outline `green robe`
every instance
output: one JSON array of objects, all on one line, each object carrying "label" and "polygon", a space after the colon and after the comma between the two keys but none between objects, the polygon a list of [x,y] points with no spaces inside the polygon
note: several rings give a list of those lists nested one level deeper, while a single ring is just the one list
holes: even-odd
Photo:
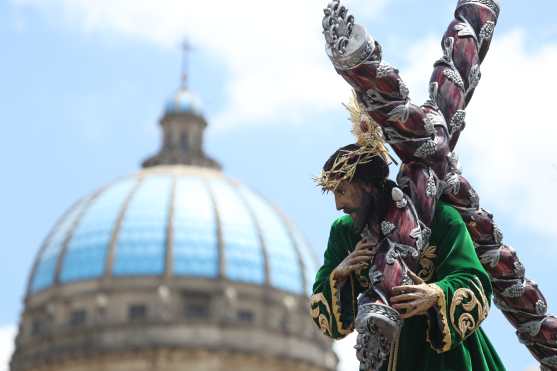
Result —
[{"label": "green robe", "polygon": [[[462,219],[456,210],[447,204],[439,202],[432,225],[432,233],[429,246],[424,249],[420,258],[420,270],[416,273],[429,283],[434,283],[439,288],[440,298],[434,307],[429,310],[427,315],[415,316],[404,321],[397,352],[396,364],[385,365],[384,369],[416,371],[423,370],[464,371],[505,370],[496,352],[483,331],[479,326],[488,314],[492,292],[489,277],[476,255],[473,243]],[[344,216],[333,222],[324,259],[324,264],[317,273],[311,300],[311,316],[323,333],[335,339],[340,339],[352,332],[354,319],[357,313],[356,297],[369,286],[366,272],[359,276],[352,275],[350,280],[341,284],[332,279],[332,271],[355,247],[360,238],[354,231],[351,216]]]}]

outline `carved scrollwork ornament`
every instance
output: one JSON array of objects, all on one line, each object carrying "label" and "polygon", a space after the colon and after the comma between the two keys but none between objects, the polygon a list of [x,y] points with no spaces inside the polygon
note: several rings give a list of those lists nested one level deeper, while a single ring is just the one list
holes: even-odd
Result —
[{"label": "carved scrollwork ornament", "polygon": [[427,197],[431,198],[435,198],[437,196],[438,190],[435,176],[432,169],[430,167],[428,170],[428,178],[426,186],[426,193]]},{"label": "carved scrollwork ornament", "polygon": [[374,285],[375,285],[379,284],[382,280],[383,276],[383,274],[381,271],[377,270],[375,265],[372,265],[371,269],[370,267],[369,276],[368,274],[371,283]]},{"label": "carved scrollwork ornament", "polygon": [[[423,229],[419,226],[415,228],[410,232],[410,236],[416,240],[416,247],[418,251],[418,255],[422,250],[425,246],[426,246],[428,242],[427,238],[423,232]],[[413,257],[417,257],[414,255],[413,253]]]},{"label": "carved scrollwork ornament", "polygon": [[438,83],[434,81],[435,82],[430,82],[429,91],[429,98],[424,104],[424,106],[428,106],[436,110],[438,110],[437,98],[438,96],[438,87],[439,89]]},{"label": "carved scrollwork ornament", "polygon": [[512,285],[504,289],[501,293],[502,296],[510,298],[518,298],[522,296],[524,294],[526,286],[525,282],[521,279]]},{"label": "carved scrollwork ornament", "polygon": [[385,78],[388,74],[392,72],[396,72],[396,69],[392,66],[386,63],[380,63],[378,67],[377,68],[376,77],[379,79]]},{"label": "carved scrollwork ornament", "polygon": [[460,190],[460,180],[458,175],[454,173],[449,173],[445,179],[444,182],[445,183],[444,190],[445,192],[449,192],[454,195],[458,194]]},{"label": "carved scrollwork ornament", "polygon": [[458,12],[458,9],[466,5],[470,5],[470,4],[482,6],[487,8],[491,10],[495,17],[498,17],[500,12],[500,7],[498,1],[492,0],[459,0],[456,11]]},{"label": "carved scrollwork ornament", "polygon": [[521,277],[523,278],[525,274],[525,268],[523,264],[520,261],[516,260],[513,264],[513,269],[516,276]]},{"label": "carved scrollwork ornament", "polygon": [[469,188],[469,197],[471,205],[471,207],[476,209],[479,208],[480,202],[479,197],[475,190],[471,188],[470,190]]},{"label": "carved scrollwork ornament", "polygon": [[466,114],[464,110],[457,110],[453,115],[448,125],[449,132],[450,134],[463,130],[465,126],[465,118]]},{"label": "carved scrollwork ornament", "polygon": [[361,100],[365,107],[368,112],[373,112],[386,107],[393,105],[393,102],[384,97],[381,93],[375,90],[371,89],[365,92],[367,93],[361,95]]},{"label": "carved scrollwork ornament", "polygon": [[452,69],[456,69],[453,59],[454,39],[453,37],[449,37],[444,40],[443,45],[443,55],[441,59],[434,63],[434,66],[442,65],[446,65]]},{"label": "carved scrollwork ornament", "polygon": [[421,228],[422,241],[423,245],[420,248],[420,252],[424,248],[429,245],[431,236],[431,229],[427,227],[424,225],[422,225]]},{"label": "carved scrollwork ornament", "polygon": [[373,371],[379,371],[388,359],[394,345],[398,340],[402,323],[399,314],[393,309],[385,305],[372,303],[358,304],[358,313],[355,323],[355,327],[358,333],[357,338],[357,342],[355,346],[357,358],[360,363],[360,370]]},{"label": "carved scrollwork ornament", "polygon": [[445,65],[446,67],[443,71],[443,75],[445,76],[456,85],[463,91],[465,90],[464,82],[454,63],[453,59],[454,39],[453,37],[449,37],[444,40],[443,49],[443,57],[436,62],[435,62],[434,66]]},{"label": "carved scrollwork ornament", "polygon": [[480,260],[480,262],[484,265],[489,265],[489,267],[494,268],[496,267],[499,262],[500,258],[500,249],[498,249],[500,248],[494,249],[486,251],[486,252],[479,256]]},{"label": "carved scrollwork ornament", "polygon": [[446,128],[444,129],[448,129],[444,117],[439,112],[435,111],[431,111],[429,112],[428,112],[423,120],[424,122],[424,127],[426,132],[430,135],[434,135],[435,133],[435,127],[440,126]]},{"label": "carved scrollwork ornament", "polygon": [[479,34],[479,45],[480,49],[481,47],[485,41],[487,41],[491,40],[495,27],[495,23],[490,21],[487,21],[482,27]]},{"label": "carved scrollwork ornament", "polygon": [[456,85],[463,91],[465,90],[464,82],[463,81],[459,73],[456,71],[450,68],[446,68],[443,70],[443,74]]},{"label": "carved scrollwork ornament", "polygon": [[392,233],[393,230],[395,230],[396,226],[392,223],[388,221],[382,221],[381,224],[381,231],[384,236],[386,236]]},{"label": "carved scrollwork ornament", "polygon": [[462,167],[459,161],[458,154],[455,152],[457,151],[453,151],[448,154],[450,168],[451,172],[455,173],[456,174],[461,174],[462,172]]},{"label": "carved scrollwork ornament", "polygon": [[394,264],[399,258],[405,258],[409,256],[416,258],[419,256],[419,251],[415,247],[408,245],[393,242],[388,240],[390,247],[386,254],[386,263],[390,265]]},{"label": "carved scrollwork ornament", "polygon": [[403,80],[399,78],[398,80],[399,88],[399,96],[403,99],[408,101],[409,93],[409,89],[406,84]]},{"label": "carved scrollwork ornament", "polygon": [[421,145],[417,148],[414,154],[414,156],[422,159],[425,159],[430,156],[434,154],[435,154],[437,147],[437,143],[436,139],[428,139]]},{"label": "carved scrollwork ornament", "polygon": [[545,320],[545,318],[541,319],[543,320],[536,320],[523,323],[518,326],[517,330],[520,334],[525,335],[529,335],[527,336],[533,337],[538,335],[541,329],[542,325]]},{"label": "carved scrollwork ornament", "polygon": [[545,301],[541,299],[540,299],[536,302],[536,306],[535,304],[537,314],[541,315],[545,315],[547,311],[547,305]]},{"label": "carved scrollwork ornament", "polygon": [[471,37],[477,40],[476,34],[473,28],[469,23],[467,20],[460,16],[461,22],[456,24],[455,26],[455,30],[459,32],[456,34],[460,37]]},{"label": "carved scrollwork ornament", "polygon": [[476,88],[481,78],[480,64],[474,64],[470,70],[468,78],[468,88],[466,92],[467,95],[469,93]]},{"label": "carved scrollwork ornament", "polygon": [[498,226],[494,224],[493,227],[493,234],[494,240],[496,244],[501,244],[503,239],[503,234],[499,227]]},{"label": "carved scrollwork ornament", "polygon": [[402,273],[401,280],[401,285],[412,285],[414,284],[414,280],[409,276],[406,270]]},{"label": "carved scrollwork ornament", "polygon": [[388,113],[389,121],[397,122],[402,123],[406,122],[409,118],[410,112],[410,102],[408,101],[401,104],[400,104],[393,109]]}]

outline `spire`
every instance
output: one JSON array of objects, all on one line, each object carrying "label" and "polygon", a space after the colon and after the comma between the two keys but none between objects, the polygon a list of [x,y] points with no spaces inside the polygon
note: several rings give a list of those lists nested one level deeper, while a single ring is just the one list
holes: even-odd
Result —
[{"label": "spire", "polygon": [[203,136],[207,123],[202,113],[198,99],[190,92],[187,85],[188,81],[188,58],[191,46],[186,39],[182,44],[182,60],[180,84],[179,88],[172,98],[167,102],[163,116],[159,121],[163,132],[163,138],[161,148],[157,154],[143,161],[143,167],[152,167],[162,165],[185,165],[205,167],[220,169],[220,164],[206,155],[203,149]]},{"label": "spire", "polygon": [[181,82],[181,87],[180,85],[181,90],[187,90],[188,67],[188,56],[192,49],[191,45],[186,37],[182,43],[182,59]]}]

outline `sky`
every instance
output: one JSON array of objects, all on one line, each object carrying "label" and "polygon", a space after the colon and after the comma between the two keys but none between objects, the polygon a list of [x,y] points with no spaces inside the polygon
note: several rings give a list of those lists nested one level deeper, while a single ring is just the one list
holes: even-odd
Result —
[{"label": "sky", "polygon": [[[318,255],[322,255],[331,221],[338,215],[330,195],[323,195],[311,182],[326,158],[337,148],[352,141],[343,102],[349,98],[349,88],[333,70],[325,54],[320,23],[325,0],[283,0],[279,3],[253,0],[224,1],[210,0],[5,0],[0,3],[0,42],[4,50],[0,63],[0,93],[2,180],[0,187],[0,230],[4,240],[0,260],[6,262],[0,271],[0,371],[6,370],[30,268],[41,243],[56,220],[73,202],[117,177],[138,171],[141,160],[158,150],[160,135],[157,123],[165,101],[174,94],[180,81],[180,42],[187,36],[194,49],[189,61],[189,87],[201,100],[210,125],[206,133],[206,151],[222,163],[226,174],[248,185],[279,206],[301,228]],[[505,0],[490,52],[482,66],[482,80],[467,111],[467,125],[457,148],[464,171],[480,195],[482,206],[493,213],[504,234],[506,243],[516,248],[529,276],[541,286],[553,312],[557,303],[557,288],[553,283],[553,268],[557,263],[557,219],[553,214],[557,201],[551,193],[557,180],[553,94],[557,79],[557,25],[554,20],[557,2],[542,0],[533,3]],[[347,0],[356,17],[383,46],[385,60],[399,68],[415,103],[424,102],[433,62],[442,55],[439,43],[457,0]],[[494,306],[483,327],[510,371],[526,371],[537,364],[516,338],[512,329]],[[341,360],[340,371],[356,370],[351,337],[336,344]]]}]

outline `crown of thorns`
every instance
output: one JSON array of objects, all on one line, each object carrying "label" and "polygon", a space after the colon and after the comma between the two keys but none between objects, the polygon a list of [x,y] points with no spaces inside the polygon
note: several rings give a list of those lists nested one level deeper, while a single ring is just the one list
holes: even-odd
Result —
[{"label": "crown of thorns", "polygon": [[389,164],[394,161],[387,150],[381,128],[360,104],[355,93],[354,93],[349,103],[344,105],[351,115],[349,119],[352,123],[352,132],[355,136],[359,147],[353,150],[341,150],[335,159],[333,164],[329,170],[321,172],[320,176],[314,178],[317,185],[321,187],[324,192],[335,191],[343,181],[351,182],[357,170],[358,166],[371,162],[374,158],[379,157]]}]

